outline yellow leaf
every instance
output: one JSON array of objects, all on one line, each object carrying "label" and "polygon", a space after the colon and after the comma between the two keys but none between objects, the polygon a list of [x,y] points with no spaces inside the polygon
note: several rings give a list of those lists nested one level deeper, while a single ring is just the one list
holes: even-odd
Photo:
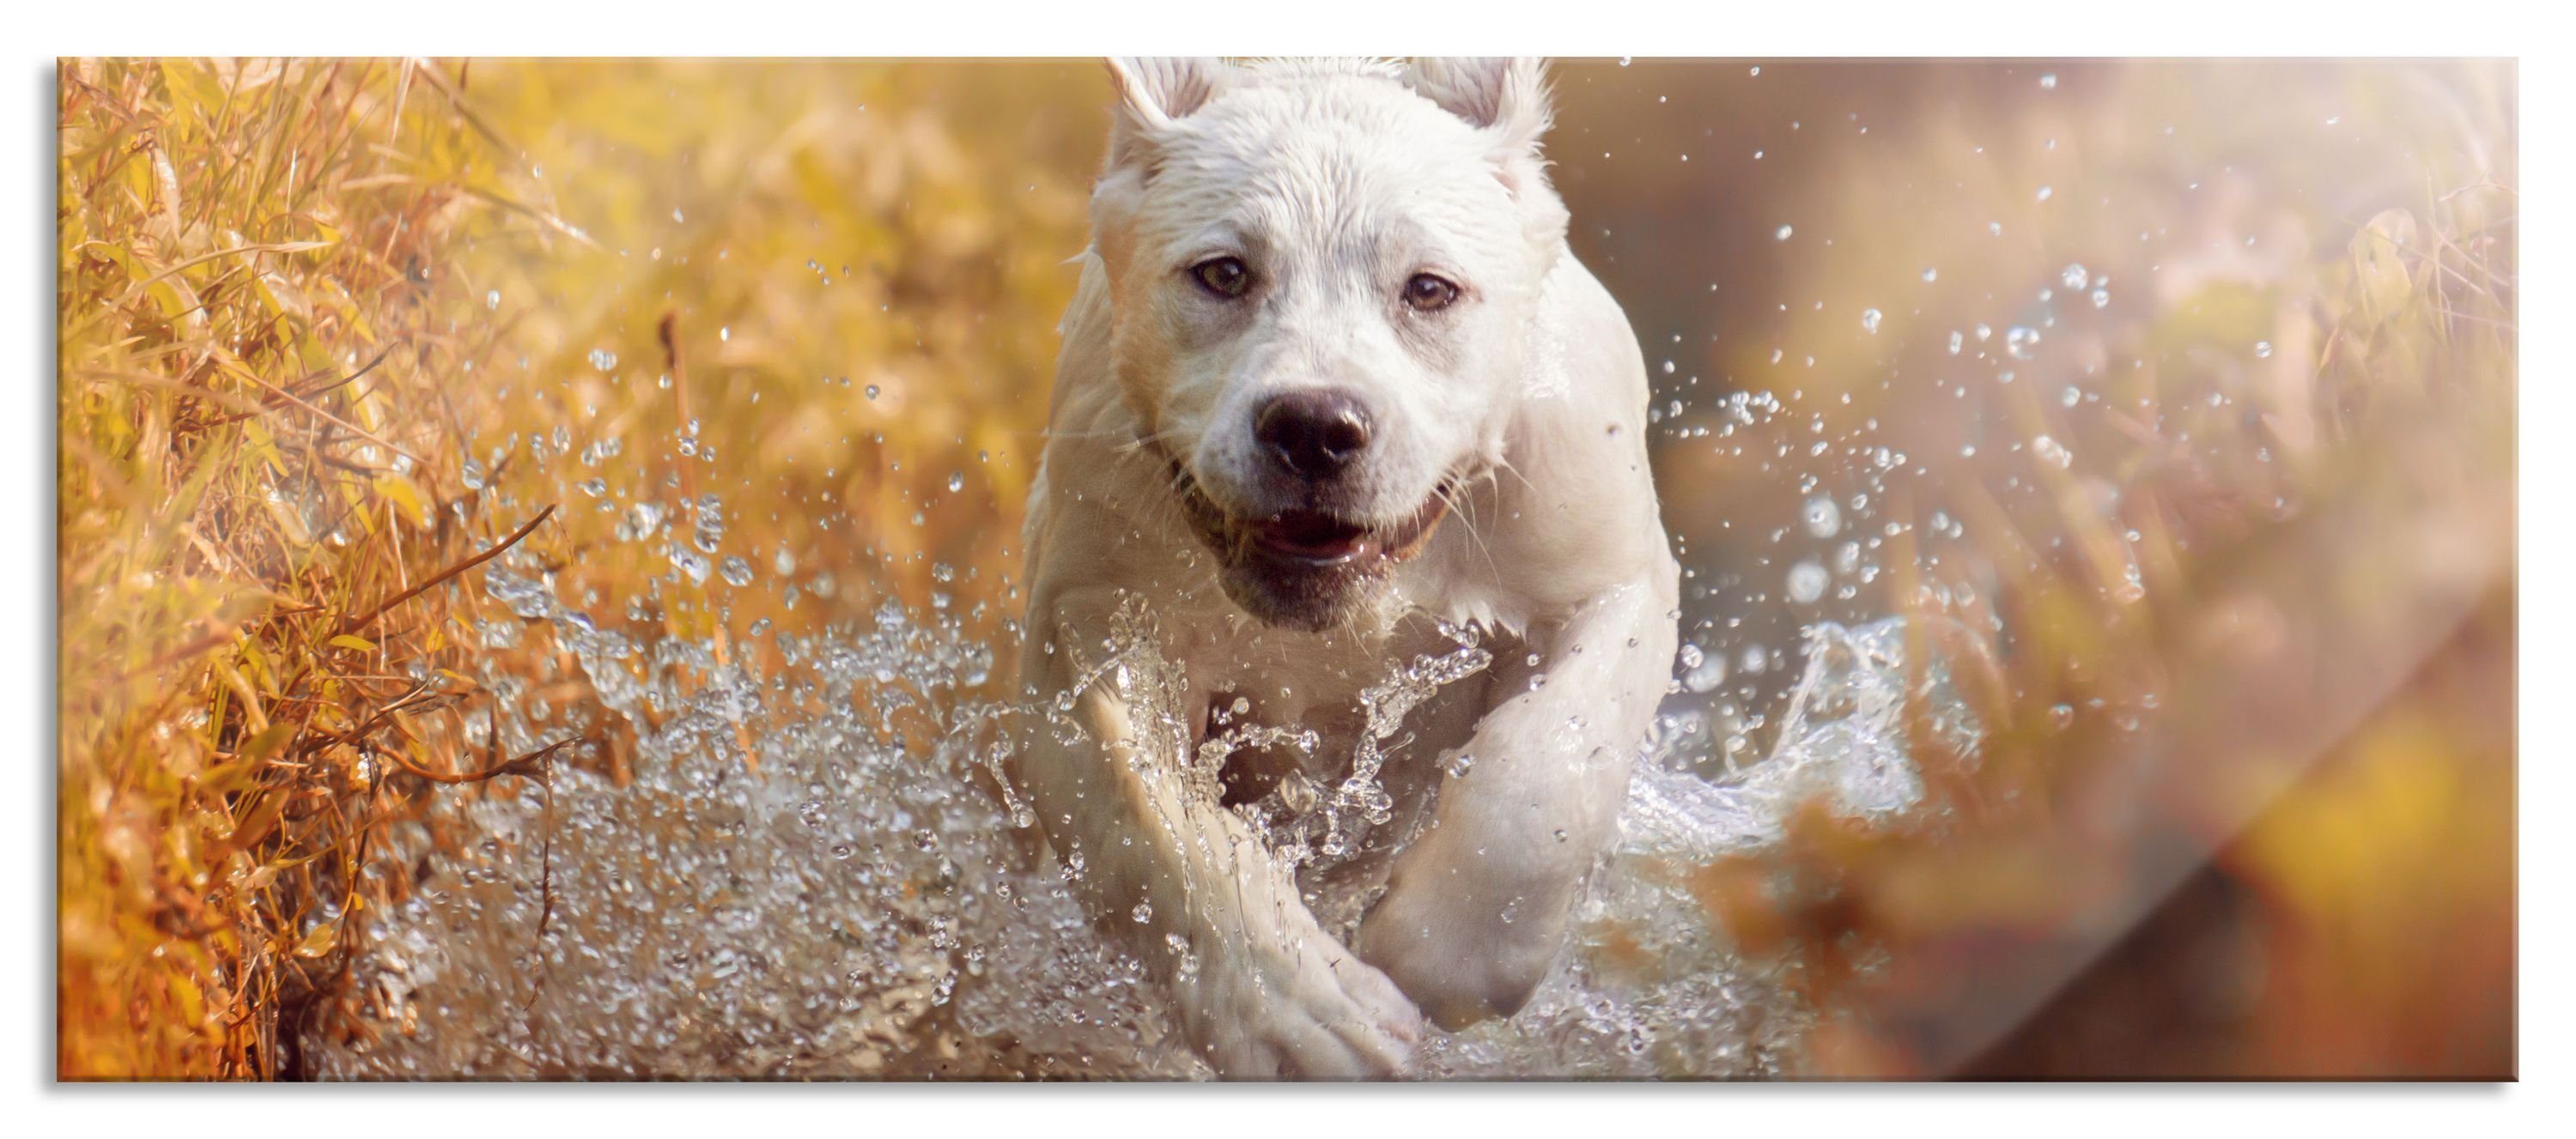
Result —
[{"label": "yellow leaf", "polygon": [[178,320],[196,313],[201,303],[196,295],[179,276],[174,275],[161,278],[145,288],[146,295],[154,301],[165,319]]},{"label": "yellow leaf", "polygon": [[337,923],[327,923],[315,927],[302,938],[293,951],[294,955],[301,958],[317,958],[329,954],[336,946],[338,927]]},{"label": "yellow leaf", "polygon": [[292,724],[275,724],[249,738],[236,752],[236,758],[254,763],[263,762],[272,756],[295,735],[296,727]]},{"label": "yellow leaf", "polygon": [[377,647],[374,642],[354,635],[345,634],[332,637],[328,643],[333,646],[364,651],[372,651]]},{"label": "yellow leaf", "polygon": [[203,120],[209,120],[224,103],[225,97],[216,77],[209,73],[201,61],[193,59],[164,59],[158,64],[171,98],[171,120],[179,126],[181,137],[190,137]]},{"label": "yellow leaf", "polygon": [[179,1003],[183,1023],[193,1026],[200,1024],[205,1018],[204,998],[201,988],[185,974],[173,971],[170,975],[171,990]]},{"label": "yellow leaf", "polygon": [[407,515],[424,528],[430,525],[431,518],[419,488],[407,476],[386,471],[375,478],[376,492],[405,509]]},{"label": "yellow leaf", "polygon": [[309,323],[309,305],[301,290],[275,273],[262,273],[252,279],[254,291],[271,314],[300,324]]}]

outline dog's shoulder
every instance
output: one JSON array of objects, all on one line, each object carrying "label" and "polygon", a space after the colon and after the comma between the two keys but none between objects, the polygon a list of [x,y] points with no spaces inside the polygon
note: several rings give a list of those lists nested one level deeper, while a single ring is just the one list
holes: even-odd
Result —
[{"label": "dog's shoulder", "polygon": [[1570,251],[1550,271],[1535,321],[1524,390],[1505,441],[1509,469],[1494,486],[1502,523],[1490,537],[1498,555],[1519,566],[1511,584],[1530,610],[1541,612],[1579,601],[1610,585],[1669,573],[1670,561],[1646,445],[1650,391],[1639,344],[1620,305]]}]

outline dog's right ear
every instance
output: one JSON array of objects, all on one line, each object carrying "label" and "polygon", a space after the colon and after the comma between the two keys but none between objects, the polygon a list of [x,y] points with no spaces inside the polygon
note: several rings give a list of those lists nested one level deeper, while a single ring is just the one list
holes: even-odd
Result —
[{"label": "dog's right ear", "polygon": [[1113,57],[1106,60],[1107,70],[1119,98],[1112,119],[1108,166],[1112,169],[1129,166],[1150,168],[1157,145],[1176,122],[1203,107],[1222,88],[1229,65],[1213,57]]}]

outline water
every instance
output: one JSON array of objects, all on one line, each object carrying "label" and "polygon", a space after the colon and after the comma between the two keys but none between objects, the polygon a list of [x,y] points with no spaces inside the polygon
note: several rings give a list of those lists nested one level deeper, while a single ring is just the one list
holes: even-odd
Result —
[{"label": "water", "polygon": [[[353,971],[354,1031],[320,1018],[307,1043],[314,1073],[326,1078],[1203,1077],[1139,966],[1095,934],[1020,810],[993,791],[1004,719],[1032,713],[985,699],[994,654],[954,617],[883,605],[870,621],[805,637],[779,633],[785,664],[768,676],[687,641],[637,642],[563,602],[539,568],[507,555],[480,574],[482,589],[577,664],[596,689],[600,722],[634,732],[630,785],[567,761],[543,785],[514,779],[433,796],[425,823],[398,826],[375,866],[409,885],[366,917],[368,946]],[[1850,818],[1892,817],[1919,801],[1923,785],[1904,751],[1902,622],[1890,619],[1853,629],[1818,623],[1773,756],[1724,784],[1686,774],[1713,740],[1695,704],[1666,716],[1635,778],[1620,838],[1581,911],[1577,943],[1520,1015],[1425,1043],[1423,1076],[1768,1076],[1793,1070],[1799,1042],[1816,1017],[1760,966],[1737,957],[1672,871],[1775,843],[1790,807],[1813,793]],[[1273,840],[1323,849],[1372,810],[1372,755],[1358,755],[1354,778],[1323,791],[1312,810],[1272,815]],[[1374,696],[1391,733],[1407,707],[1484,659],[1469,636],[1460,651],[1414,663]],[[517,755],[573,733],[529,710],[525,681],[496,673],[478,678],[503,695],[499,747]],[[1134,625],[1116,643],[1132,700],[1178,679]],[[1971,743],[1974,732],[1938,683],[1930,709]],[[1604,958],[1610,942],[1644,948],[1650,965]],[[629,529],[638,541],[667,541],[656,518]]]}]

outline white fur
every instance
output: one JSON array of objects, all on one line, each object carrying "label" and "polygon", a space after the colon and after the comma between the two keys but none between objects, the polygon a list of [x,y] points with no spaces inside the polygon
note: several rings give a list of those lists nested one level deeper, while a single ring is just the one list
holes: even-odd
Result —
[{"label": "white fur", "polygon": [[[1548,114],[1540,67],[1525,61],[1219,63],[1186,60],[1113,63],[1120,102],[1093,208],[1094,243],[1066,320],[1046,453],[1029,508],[1030,595],[1024,679],[1043,701],[1074,688],[1124,600],[1149,603],[1165,656],[1185,667],[1190,691],[1180,724],[1196,733],[1211,700],[1245,698],[1258,721],[1316,729],[1318,777],[1337,780],[1359,730],[1356,695],[1396,665],[1444,645],[1435,621],[1479,626],[1496,662],[1413,712],[1383,778],[1400,820],[1342,888],[1377,898],[1344,942],[1315,911],[1325,884],[1293,880],[1159,725],[1137,723],[1109,685],[1082,687],[1066,724],[1025,733],[1013,772],[1099,921],[1169,982],[1187,1038],[1227,1077],[1355,1077],[1401,1073],[1425,1014],[1446,1027],[1517,1009],[1559,953],[1583,878],[1612,831],[1632,761],[1669,679],[1678,588],[1643,448],[1648,389],[1637,344],[1617,304],[1564,246],[1565,212],[1536,153]],[[1350,509],[1372,520],[1404,517],[1450,479],[1453,516],[1342,620],[1319,632],[1263,625],[1218,587],[1219,560],[1185,522],[1168,464],[1176,459],[1230,516],[1280,510],[1249,437],[1252,410],[1265,395],[1325,381],[1359,393],[1378,424]],[[1245,302],[1212,302],[1186,271],[1211,250],[1241,253],[1259,265],[1264,290]],[[1393,302],[1408,275],[1428,268],[1462,284],[1467,298],[1431,316]],[[1463,751],[1476,759],[1464,776],[1444,774],[1441,759]]]}]

